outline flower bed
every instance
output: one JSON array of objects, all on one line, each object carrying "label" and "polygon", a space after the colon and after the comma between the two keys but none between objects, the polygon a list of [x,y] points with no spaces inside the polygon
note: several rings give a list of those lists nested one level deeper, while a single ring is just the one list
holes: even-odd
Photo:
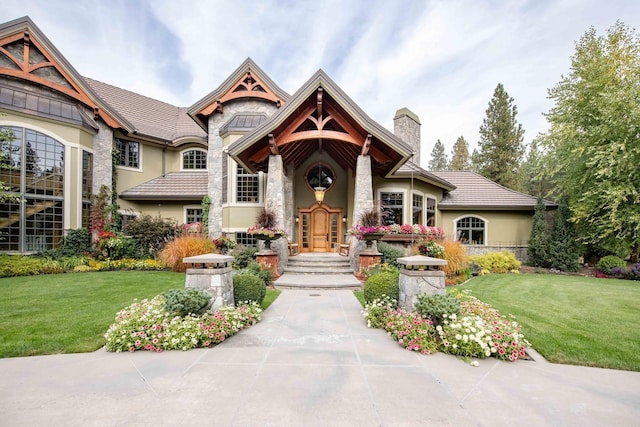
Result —
[{"label": "flower bed", "polygon": [[530,345],[521,332],[520,326],[512,317],[505,317],[489,305],[466,293],[454,292],[453,295],[460,299],[461,310],[459,316],[455,314],[446,315],[441,325],[434,327],[432,321],[415,313],[397,309],[397,302],[387,296],[366,304],[363,313],[369,327],[382,328],[400,344],[407,349],[427,354],[439,351],[468,358],[478,358],[493,357],[503,360],[515,361],[526,356],[526,347]]},{"label": "flower bed", "polygon": [[227,338],[256,323],[260,320],[262,310],[257,303],[251,303],[237,307],[222,307],[214,313],[206,313],[200,316],[173,316],[164,309],[165,298],[160,295],[150,300],[146,299],[140,302],[136,302],[117,313],[115,323],[111,325],[105,335],[107,351],[121,352],[126,351],[132,352],[142,350],[161,352],[165,350],[188,350],[193,348],[206,347],[220,343]]}]

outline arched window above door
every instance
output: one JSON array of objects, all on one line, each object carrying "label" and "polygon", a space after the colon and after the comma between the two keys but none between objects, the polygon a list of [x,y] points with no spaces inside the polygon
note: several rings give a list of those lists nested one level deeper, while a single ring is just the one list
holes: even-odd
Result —
[{"label": "arched window above door", "polygon": [[318,187],[324,187],[327,191],[332,187],[335,181],[335,175],[332,169],[328,166],[324,164],[317,164],[309,168],[306,175],[306,181],[309,186],[312,190]]}]

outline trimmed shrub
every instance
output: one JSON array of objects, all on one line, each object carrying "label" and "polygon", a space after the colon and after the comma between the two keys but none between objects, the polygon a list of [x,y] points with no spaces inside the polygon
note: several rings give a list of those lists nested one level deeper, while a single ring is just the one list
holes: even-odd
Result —
[{"label": "trimmed shrub", "polygon": [[234,260],[232,264],[233,268],[237,270],[247,268],[250,263],[256,261],[256,256],[258,249],[254,247],[240,245],[233,249],[230,255],[234,257]]},{"label": "trimmed shrub", "polygon": [[373,266],[369,268],[363,270],[362,273],[365,277],[367,279],[372,276],[384,272],[389,272],[394,274],[398,279],[399,277],[400,271],[398,267],[385,263],[381,263]]},{"label": "trimmed shrub", "polygon": [[170,241],[159,254],[159,258],[173,271],[180,272],[185,272],[187,266],[183,263],[183,259],[187,257],[205,254],[214,252],[214,246],[212,241],[204,237],[190,236],[183,236]]},{"label": "trimmed shrub", "polygon": [[416,312],[426,318],[430,318],[435,325],[441,324],[444,319],[452,314],[459,315],[461,309],[460,300],[455,295],[447,294],[442,295],[438,294],[432,295],[424,294],[418,296],[415,306]]},{"label": "trimmed shrub", "polygon": [[41,274],[42,272],[42,260],[37,258],[22,256],[14,256],[4,255],[0,257],[0,277],[6,277],[25,276]]},{"label": "trimmed shrub", "polygon": [[244,304],[248,301],[255,301],[257,304],[261,304],[266,294],[266,287],[262,279],[257,275],[249,273],[241,273],[233,276],[234,296],[235,305],[238,306]]},{"label": "trimmed shrub", "polygon": [[211,296],[205,291],[200,289],[190,288],[188,289],[173,289],[162,294],[165,300],[164,305],[165,310],[172,315],[184,317],[188,315],[200,315],[205,312],[211,300]]},{"label": "trimmed shrub", "polygon": [[471,260],[480,267],[481,271],[487,270],[492,273],[506,273],[512,270],[518,270],[521,266],[521,262],[517,260],[512,252],[508,251],[503,251],[501,252],[494,252],[483,255],[472,256]]},{"label": "trimmed shrub", "polygon": [[611,275],[613,268],[618,267],[625,269],[626,267],[626,262],[622,259],[616,256],[612,255],[608,255],[600,259],[597,265],[598,270],[608,275]]},{"label": "trimmed shrub", "polygon": [[260,278],[266,286],[270,286],[273,281],[273,272],[268,269],[264,269],[255,261],[251,261],[248,265],[244,272],[250,273],[260,277]]},{"label": "trimmed shrub", "polygon": [[392,299],[399,300],[399,284],[398,275],[391,272],[382,272],[370,276],[366,281],[363,290],[364,298],[367,303],[370,303],[377,299],[383,299],[385,295]]},{"label": "trimmed shrub", "polygon": [[397,258],[404,257],[404,252],[402,249],[388,243],[382,241],[378,241],[377,246],[378,251],[382,254],[382,262],[391,265],[395,267],[400,267],[397,263]]}]

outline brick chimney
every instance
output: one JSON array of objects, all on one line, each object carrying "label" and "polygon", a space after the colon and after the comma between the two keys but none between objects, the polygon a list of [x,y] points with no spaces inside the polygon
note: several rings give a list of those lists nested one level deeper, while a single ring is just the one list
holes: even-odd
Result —
[{"label": "brick chimney", "polygon": [[405,107],[398,110],[397,111],[394,118],[394,134],[403,141],[412,147],[415,154],[412,159],[413,163],[419,166],[420,164],[420,128],[421,124],[417,115]]}]

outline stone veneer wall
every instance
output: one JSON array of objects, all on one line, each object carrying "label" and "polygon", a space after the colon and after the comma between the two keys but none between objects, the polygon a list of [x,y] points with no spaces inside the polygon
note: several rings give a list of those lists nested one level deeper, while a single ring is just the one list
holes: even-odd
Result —
[{"label": "stone veneer wall", "polygon": [[[276,226],[285,228],[285,208],[286,204],[285,195],[286,181],[284,173],[284,167],[281,155],[269,155],[268,173],[265,198],[265,206],[274,212],[276,217]],[[271,246],[273,250],[278,251],[279,263],[279,270],[282,270],[287,260],[288,255],[286,239],[282,238],[272,242]]]},{"label": "stone veneer wall", "polygon": [[219,132],[220,128],[232,118],[237,113],[264,113],[269,117],[278,109],[274,104],[267,102],[251,100],[247,101],[241,100],[239,101],[233,101],[225,104],[222,113],[214,113],[209,117],[208,126],[209,131],[208,136],[208,193],[211,199],[211,203],[209,213],[209,226],[208,235],[211,237],[221,236],[223,227],[222,192],[222,185],[223,181],[221,176],[222,164],[224,160],[223,151],[223,139]]},{"label": "stone veneer wall", "polygon": [[482,255],[493,252],[509,251],[514,253],[516,258],[523,263],[526,263],[528,258],[527,255],[528,246],[513,246],[481,245],[464,245],[465,248],[469,256],[478,255]]},{"label": "stone veneer wall", "polygon": [[99,126],[99,131],[93,138],[93,186],[92,190],[93,194],[98,194],[101,186],[104,185],[111,189],[112,185],[112,159],[113,133],[112,129],[105,124],[102,120],[96,120]]},{"label": "stone veneer wall", "polygon": [[[354,206],[352,220],[352,225],[358,225],[360,216],[363,212],[374,207],[374,201],[371,157],[359,155],[357,159],[356,168],[356,174],[354,194]],[[359,254],[365,247],[364,243],[352,237],[350,243],[350,260],[351,266],[354,270],[358,270],[358,260]]]}]

